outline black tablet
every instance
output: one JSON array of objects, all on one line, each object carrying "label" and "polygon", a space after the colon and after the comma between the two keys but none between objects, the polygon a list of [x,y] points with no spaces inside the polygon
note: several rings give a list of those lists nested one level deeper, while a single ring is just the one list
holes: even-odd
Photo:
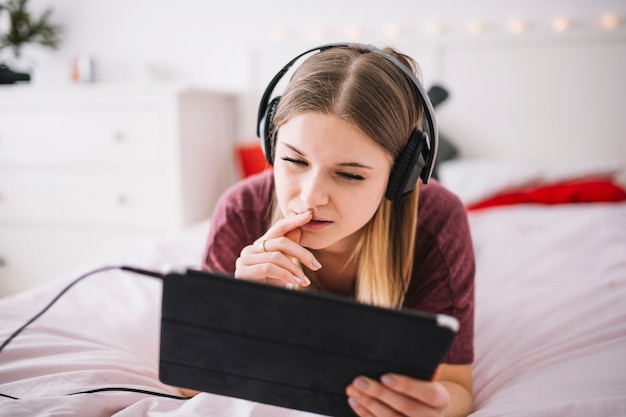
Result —
[{"label": "black tablet", "polygon": [[431,315],[408,310],[396,310],[361,304],[351,299],[312,291],[298,291],[242,280],[219,274],[192,270],[167,273],[164,278],[161,323],[159,379],[166,384],[331,416],[354,416],[348,404],[345,389],[356,376],[363,375],[377,379],[384,374],[392,372],[429,380],[446,353],[456,334],[458,323],[454,318],[442,315]]}]

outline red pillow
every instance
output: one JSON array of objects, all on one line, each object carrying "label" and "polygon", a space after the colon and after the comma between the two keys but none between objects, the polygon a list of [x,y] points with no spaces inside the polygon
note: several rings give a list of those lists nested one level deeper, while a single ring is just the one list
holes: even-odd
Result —
[{"label": "red pillow", "polygon": [[259,143],[250,143],[248,144],[241,144],[236,147],[236,154],[240,169],[240,173],[244,178],[272,167],[269,165]]},{"label": "red pillow", "polygon": [[539,204],[555,204],[578,203],[605,202],[613,202],[626,200],[626,191],[614,182],[606,180],[581,180],[573,182],[545,185],[534,188],[501,194],[474,204],[468,206],[468,210],[473,210],[496,206],[530,203]]}]

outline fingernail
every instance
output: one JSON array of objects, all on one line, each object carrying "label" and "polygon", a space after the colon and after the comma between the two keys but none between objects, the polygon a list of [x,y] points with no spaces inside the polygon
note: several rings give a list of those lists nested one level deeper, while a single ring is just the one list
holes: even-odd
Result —
[{"label": "fingernail", "polygon": [[350,397],[349,399],[348,397],[348,401],[351,406],[355,408],[358,408],[360,405],[356,400]]},{"label": "fingernail", "polygon": [[362,390],[366,390],[367,389],[369,384],[368,383],[365,379],[359,377],[354,380],[354,385],[358,388]]},{"label": "fingernail", "polygon": [[293,276],[293,280],[297,283],[300,284],[302,281],[302,279],[296,276]]},{"label": "fingernail", "polygon": [[309,278],[305,276],[304,281],[306,286],[310,285],[311,283],[312,282],[308,279]]},{"label": "fingernail", "polygon": [[300,214],[302,217],[306,217],[312,214],[312,211],[308,210],[309,211],[306,211]]},{"label": "fingernail", "polygon": [[381,382],[384,384],[388,386],[393,386],[396,382],[396,378],[391,375],[383,375],[381,378]]},{"label": "fingernail", "polygon": [[320,269],[322,266],[316,258],[313,258],[311,262],[312,266],[316,269]]}]

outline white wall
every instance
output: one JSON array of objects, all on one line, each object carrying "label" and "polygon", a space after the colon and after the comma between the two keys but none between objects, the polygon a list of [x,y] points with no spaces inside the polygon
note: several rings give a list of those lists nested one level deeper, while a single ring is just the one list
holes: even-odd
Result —
[{"label": "white wall", "polygon": [[[81,52],[93,56],[98,80],[110,82],[130,82],[145,81],[159,76],[222,89],[244,91],[265,81],[253,79],[254,64],[249,53],[283,46],[295,49],[329,41],[346,40],[354,35],[349,30],[359,29],[358,39],[366,42],[387,43],[429,40],[425,32],[431,23],[440,23],[444,36],[466,33],[466,26],[471,21],[482,21],[487,32],[506,32],[508,21],[515,18],[524,19],[530,32],[549,31],[552,20],[561,15],[573,22],[573,30],[596,27],[602,14],[611,10],[626,19],[626,3],[622,0],[527,0],[523,1],[489,0],[444,0],[435,2],[414,0],[318,0],[311,2],[292,0],[232,0],[226,1],[204,0],[30,0],[34,14],[48,7],[54,7],[53,19],[64,26],[63,42],[59,51],[53,52],[34,47],[25,49],[25,64],[35,67],[36,82],[55,83],[68,82],[72,58]],[[395,37],[389,35],[390,25],[394,25],[399,32]]]},{"label": "white wall", "polygon": [[[442,48],[442,65],[446,72],[443,76],[452,93],[449,99],[438,111],[438,120],[442,131],[455,141],[464,157],[493,157],[532,162],[544,166],[580,166],[590,163],[620,162],[626,174],[626,120],[623,113],[626,106],[626,31],[609,34],[588,34],[584,36],[545,36],[517,41],[469,42],[449,43]],[[626,185],[626,175],[621,176]]]},{"label": "white wall", "polygon": [[[305,48],[322,43],[355,39],[385,45],[396,45],[415,56],[423,69],[426,86],[436,81],[453,82],[457,74],[446,73],[445,65],[465,54],[465,59],[477,52],[474,66],[466,70],[481,71],[480,48],[472,47],[473,39],[554,36],[553,22],[556,17],[566,17],[571,24],[567,33],[606,32],[600,25],[601,15],[611,11],[621,18],[619,31],[624,29],[626,16],[626,0],[533,0],[517,1],[495,0],[447,0],[435,1],[399,0],[318,0],[311,2],[292,0],[230,0],[225,2],[210,0],[30,0],[35,14],[50,6],[54,8],[53,19],[64,26],[63,44],[57,52],[34,47],[27,47],[19,64],[33,69],[33,84],[69,83],[72,59],[83,52],[93,57],[96,81],[112,83],[142,83],[167,80],[242,93],[239,108],[239,141],[254,140],[257,104],[260,94],[272,75],[292,56]],[[501,81],[509,86],[507,93],[522,95],[524,105],[531,78],[542,77],[543,71],[559,80],[555,67],[542,66],[541,59],[549,57],[550,51],[539,52],[532,62],[515,61],[516,50],[504,49],[502,56],[511,58]],[[454,85],[456,95],[461,104],[488,114],[502,90],[479,93],[470,85]],[[476,136],[489,132],[489,126],[477,122],[473,111],[464,115],[448,111],[443,117],[452,133],[477,131]],[[485,142],[465,143],[470,156],[484,146],[500,146],[510,150],[515,148],[493,137]],[[529,65],[529,78],[516,85],[510,83],[512,65]],[[542,103],[559,98],[570,85],[561,83],[554,91],[543,91],[537,94]],[[513,19],[522,19],[527,30],[519,35],[511,35],[507,24]],[[477,37],[468,34],[467,24],[474,21],[482,22],[485,33]],[[488,67],[493,77],[501,75],[496,61]],[[434,23],[443,30],[438,36],[427,33]],[[622,69],[625,57],[613,57],[617,65],[613,71]],[[560,113],[556,123],[568,123],[569,114]],[[615,104],[615,94],[604,86],[611,104]],[[568,62],[576,64],[576,57],[557,65],[560,72]],[[604,96],[596,93],[592,98],[595,103],[602,103]],[[609,121],[620,120],[612,106]],[[617,145],[613,151],[626,154],[623,146]],[[606,52],[599,51],[591,53],[607,59]],[[458,97],[463,87],[468,95]],[[466,123],[471,117],[473,121],[468,130]],[[544,120],[548,126],[555,126],[550,120]],[[5,50],[0,57],[8,58]],[[455,43],[461,47],[449,49]],[[0,28],[7,23],[0,20]],[[469,39],[469,47],[462,46]]]}]

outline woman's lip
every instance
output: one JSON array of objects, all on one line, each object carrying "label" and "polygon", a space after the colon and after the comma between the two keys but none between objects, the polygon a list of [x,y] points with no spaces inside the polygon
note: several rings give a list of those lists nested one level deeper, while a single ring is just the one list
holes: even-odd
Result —
[{"label": "woman's lip", "polygon": [[[314,215],[310,222],[331,222],[331,220],[326,219],[318,217],[317,217]],[[297,216],[302,214],[305,212],[301,212],[293,211],[294,215]]]},{"label": "woman's lip", "polygon": [[331,221],[323,218],[314,217],[310,220],[312,221],[319,222],[329,222]]},{"label": "woman's lip", "polygon": [[319,230],[324,228],[332,224],[332,221],[314,219],[301,227],[307,230]]}]

